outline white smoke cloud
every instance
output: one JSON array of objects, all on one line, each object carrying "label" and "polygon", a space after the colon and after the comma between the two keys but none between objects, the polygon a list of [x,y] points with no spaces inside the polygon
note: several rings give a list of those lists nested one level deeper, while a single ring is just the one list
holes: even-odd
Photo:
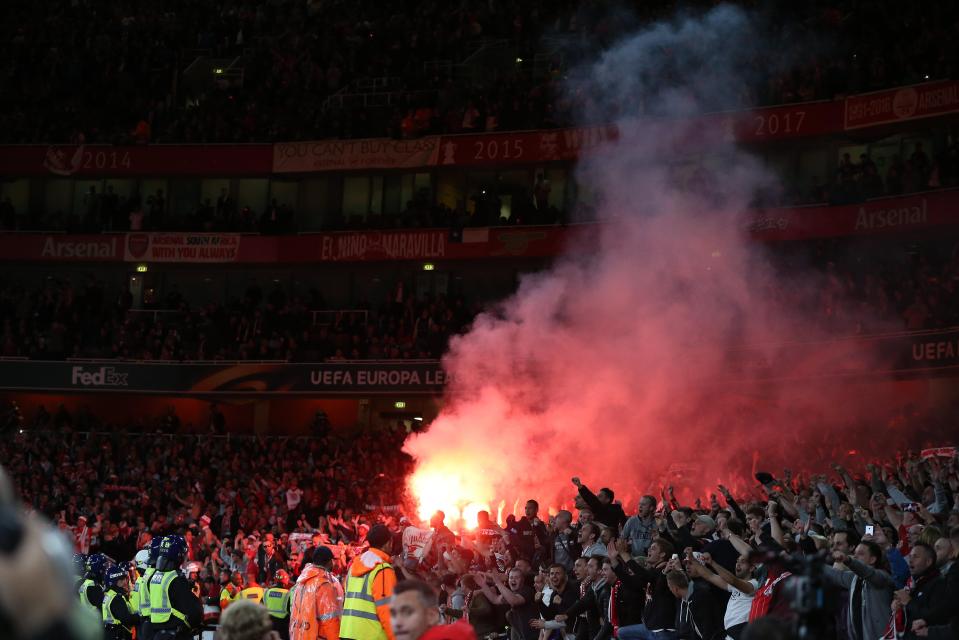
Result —
[{"label": "white smoke cloud", "polygon": [[[407,448],[420,462],[411,490],[421,497],[429,486],[430,505],[477,502],[495,507],[502,499],[511,513],[514,501],[534,496],[553,506],[571,502],[570,475],[578,475],[596,489],[608,484],[630,501],[657,484],[673,462],[698,468],[688,487],[698,493],[717,481],[750,474],[755,451],[763,461],[797,456],[796,443],[809,448],[821,434],[793,424],[772,423],[764,406],[794,405],[810,392],[767,383],[718,385],[730,376],[729,349],[744,342],[773,345],[811,322],[815,309],[791,308],[769,298],[819,286],[796,276],[788,283],[770,267],[760,248],[748,240],[741,218],[755,192],[776,185],[759,163],[718,132],[698,131],[687,124],[691,117],[735,101],[749,79],[740,72],[753,63],[762,38],[748,17],[737,9],[722,6],[704,15],[660,24],[617,42],[594,63],[573,74],[571,92],[582,105],[588,122],[615,117],[621,134],[612,147],[578,165],[578,178],[598,194],[599,244],[588,251],[575,246],[546,272],[524,277],[516,294],[478,317],[469,333],[453,340],[444,364],[454,378],[444,410],[426,433],[413,439]],[[775,349],[759,350],[759,359],[775,360]],[[705,162],[684,161],[685,156],[705,156]]]}]

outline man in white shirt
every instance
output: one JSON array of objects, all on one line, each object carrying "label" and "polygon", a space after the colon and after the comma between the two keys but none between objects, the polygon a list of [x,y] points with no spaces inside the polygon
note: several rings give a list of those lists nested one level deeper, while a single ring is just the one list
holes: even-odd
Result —
[{"label": "man in white shirt", "polygon": [[402,539],[403,546],[404,568],[413,569],[422,561],[427,543],[432,539],[433,531],[430,529],[425,529],[411,525],[404,528]]},{"label": "man in white shirt", "polygon": [[750,578],[753,568],[747,556],[742,555],[736,560],[735,576],[713,560],[707,552],[701,555],[701,562],[690,556],[687,560],[687,571],[690,577],[706,580],[717,587],[730,593],[724,617],[724,624],[728,640],[738,640],[748,621],[754,595],[759,584],[757,580]]},{"label": "man in white shirt", "polygon": [[297,486],[295,481],[291,483],[291,484],[286,493],[286,498],[288,511],[291,512],[295,510],[301,501],[304,491]]}]

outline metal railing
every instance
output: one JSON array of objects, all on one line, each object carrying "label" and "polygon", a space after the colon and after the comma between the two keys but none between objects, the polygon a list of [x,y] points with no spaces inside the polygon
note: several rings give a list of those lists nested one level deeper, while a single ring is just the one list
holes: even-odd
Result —
[{"label": "metal railing", "polygon": [[391,91],[349,92],[340,91],[328,97],[323,103],[325,109],[360,108],[370,108],[391,106],[402,103],[408,97],[416,98],[434,95],[436,90],[397,90]]},{"label": "metal railing", "polygon": [[362,317],[362,324],[367,324],[368,320],[368,311],[363,309],[348,309],[346,310],[320,310],[312,311],[313,326],[332,326],[336,321],[338,317],[348,317],[354,321]]},{"label": "metal railing", "polygon": [[[369,311],[365,309],[333,309],[331,310],[314,310],[310,312],[313,326],[329,327],[335,325],[340,318],[348,319],[354,323],[358,321],[362,324],[367,324],[369,319]],[[177,315],[191,313],[187,310],[175,309],[129,309],[126,313],[133,314],[138,317],[149,316],[154,323],[162,317],[171,318]],[[26,357],[0,357],[0,361],[5,360],[26,360]],[[72,358],[67,360],[90,360],[81,358],[76,359]]]},{"label": "metal railing", "polygon": [[172,316],[172,315],[181,313],[184,311],[177,309],[129,309],[126,313],[135,314],[138,316],[147,315],[152,316],[153,323],[159,319],[161,315],[165,315]]}]

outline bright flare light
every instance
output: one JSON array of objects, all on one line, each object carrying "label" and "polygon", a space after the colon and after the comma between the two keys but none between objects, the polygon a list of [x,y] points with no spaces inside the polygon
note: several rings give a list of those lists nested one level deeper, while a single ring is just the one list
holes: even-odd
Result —
[{"label": "bright flare light", "polygon": [[464,507],[462,513],[462,518],[465,528],[472,530],[478,526],[478,513],[481,511],[485,511],[489,512],[489,506],[483,503],[471,502]]},{"label": "bright flare light", "polygon": [[451,527],[472,529],[477,526],[477,513],[482,510],[489,511],[489,498],[492,488],[487,482],[462,475],[462,467],[455,464],[445,464],[433,459],[429,464],[419,466],[409,480],[409,490],[417,502],[419,517],[426,523],[437,510],[442,510],[446,516],[446,524]]}]

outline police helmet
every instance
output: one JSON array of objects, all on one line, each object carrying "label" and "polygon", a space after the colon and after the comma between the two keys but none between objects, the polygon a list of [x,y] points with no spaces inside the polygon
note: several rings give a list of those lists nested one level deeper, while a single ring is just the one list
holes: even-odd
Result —
[{"label": "police helmet", "polygon": [[123,578],[129,575],[125,567],[118,565],[112,565],[105,571],[104,586],[108,588],[115,587],[121,582]]},{"label": "police helmet", "polygon": [[149,552],[148,566],[155,568],[159,553],[164,537],[160,536],[154,536],[151,540]]},{"label": "police helmet", "polygon": [[87,577],[101,584],[103,583],[107,571],[114,562],[109,556],[101,553],[97,553],[89,556],[87,560]]},{"label": "police helmet", "polygon": [[133,562],[138,570],[143,571],[148,567],[150,560],[150,550],[146,549],[142,549],[136,553],[135,557]]},{"label": "police helmet", "polygon": [[185,558],[187,550],[186,542],[182,536],[174,534],[164,537],[160,545],[159,556],[157,563],[158,570],[167,571],[173,570],[179,568]]}]

